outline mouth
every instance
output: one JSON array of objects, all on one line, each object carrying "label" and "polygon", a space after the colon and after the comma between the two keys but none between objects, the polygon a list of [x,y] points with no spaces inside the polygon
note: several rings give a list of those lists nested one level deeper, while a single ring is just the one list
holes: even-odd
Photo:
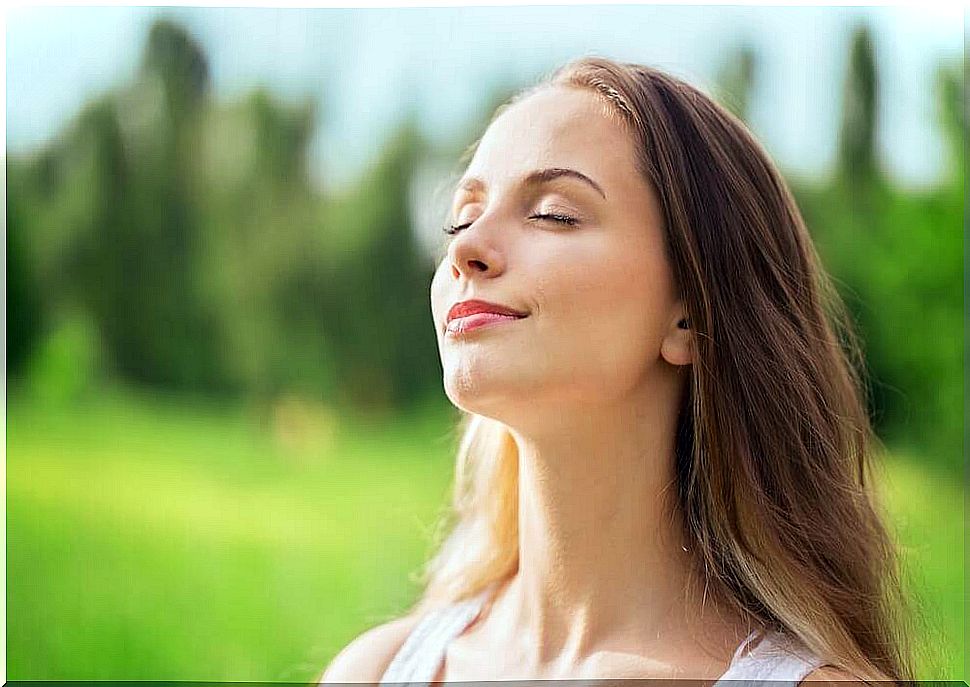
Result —
[{"label": "mouth", "polygon": [[477,299],[456,302],[448,312],[445,324],[445,334],[460,335],[470,331],[509,323],[526,317],[529,313],[501,304]]}]

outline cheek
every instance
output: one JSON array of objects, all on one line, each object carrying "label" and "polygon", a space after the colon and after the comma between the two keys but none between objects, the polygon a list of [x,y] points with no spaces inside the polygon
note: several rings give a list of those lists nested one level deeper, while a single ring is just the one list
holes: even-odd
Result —
[{"label": "cheek", "polygon": [[625,250],[611,246],[597,251],[586,251],[581,262],[575,260],[546,274],[537,286],[544,315],[541,325],[551,350],[558,350],[575,374],[585,372],[594,375],[637,375],[654,354],[659,354],[659,342],[665,316],[667,295],[664,266],[642,247]]},{"label": "cheek", "polygon": [[610,250],[585,251],[582,260],[563,261],[549,267],[537,286],[541,304],[556,312],[556,319],[586,328],[596,328],[610,322],[646,322],[660,307],[665,297],[662,279],[653,260],[642,251],[622,251],[610,246]]},{"label": "cheek", "polygon": [[434,273],[430,285],[430,301],[433,318],[436,328],[444,316],[444,311],[448,306],[445,300],[447,296],[445,285],[445,267],[441,263]]}]

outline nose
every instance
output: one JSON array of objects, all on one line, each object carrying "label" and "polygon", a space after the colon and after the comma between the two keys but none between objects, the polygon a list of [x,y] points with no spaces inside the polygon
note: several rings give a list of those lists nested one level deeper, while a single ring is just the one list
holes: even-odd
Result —
[{"label": "nose", "polygon": [[484,226],[483,220],[487,222],[483,216],[470,226],[461,230],[448,246],[448,252],[452,277],[457,279],[464,275],[467,279],[483,276],[494,278],[504,271],[506,262],[504,253],[489,234],[488,229]]}]

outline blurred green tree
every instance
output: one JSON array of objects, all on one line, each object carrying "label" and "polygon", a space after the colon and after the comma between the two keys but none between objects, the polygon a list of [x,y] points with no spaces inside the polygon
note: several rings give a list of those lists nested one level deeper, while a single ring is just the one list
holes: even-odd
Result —
[{"label": "blurred green tree", "polygon": [[[6,319],[7,365],[8,380],[19,382],[25,369],[30,352],[40,338],[44,327],[42,306],[39,295],[40,289],[28,251],[26,230],[29,225],[28,210],[25,206],[26,196],[20,189],[10,186],[7,193],[6,256],[7,273],[6,282],[7,315]],[[11,172],[7,174],[11,180],[22,180],[22,174]]]},{"label": "blurred green tree", "polygon": [[757,56],[751,43],[745,42],[733,52],[723,64],[718,74],[716,90],[719,102],[723,104],[742,121],[749,121],[757,63]]},{"label": "blurred green tree", "polygon": [[352,194],[331,200],[327,216],[328,230],[341,248],[336,255],[333,297],[324,304],[335,323],[334,333],[344,397],[352,402],[386,406],[413,402],[441,385],[428,293],[431,271],[416,239],[408,210],[410,176],[426,146],[413,120],[406,118],[387,141],[380,160],[369,170]]},{"label": "blurred green tree", "polygon": [[315,108],[307,101],[291,107],[275,102],[265,90],[259,88],[239,103],[228,106],[211,105],[203,121],[203,145],[195,159],[200,180],[196,198],[205,232],[202,237],[204,268],[197,276],[197,287],[211,317],[218,322],[219,339],[223,343],[226,372],[233,388],[261,398],[270,398],[289,390],[317,396],[333,393],[333,369],[340,363],[332,358],[330,339],[332,325],[320,310],[319,303],[329,297],[331,273],[329,251],[323,220],[323,202],[310,187],[306,164],[306,153],[315,123]]},{"label": "blurred green tree", "polygon": [[848,71],[843,90],[843,102],[839,143],[839,168],[843,176],[843,182],[856,192],[878,178],[880,172],[876,149],[877,133],[878,79],[872,34],[868,24],[862,24],[854,30],[850,43]]}]

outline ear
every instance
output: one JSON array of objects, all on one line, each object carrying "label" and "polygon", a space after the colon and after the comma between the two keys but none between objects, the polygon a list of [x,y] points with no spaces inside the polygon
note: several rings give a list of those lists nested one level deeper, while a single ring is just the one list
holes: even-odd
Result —
[{"label": "ear", "polygon": [[671,319],[661,346],[661,355],[670,365],[679,366],[692,364],[694,356],[693,349],[693,336],[690,322],[683,304],[678,304],[674,315]]}]

